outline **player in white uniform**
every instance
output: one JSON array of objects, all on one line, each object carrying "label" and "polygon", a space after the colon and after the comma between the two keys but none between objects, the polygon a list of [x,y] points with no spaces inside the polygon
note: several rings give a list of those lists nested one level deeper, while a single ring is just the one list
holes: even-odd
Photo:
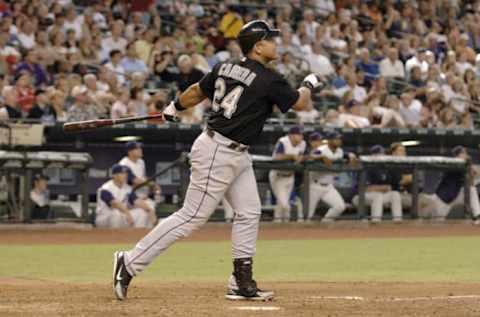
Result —
[{"label": "player in white uniform", "polygon": [[[341,215],[346,208],[344,199],[333,185],[335,173],[329,172],[311,172],[310,177],[309,208],[307,220],[311,221],[315,213],[318,202],[321,200],[327,204],[330,208],[322,220],[322,222],[331,222]],[[327,144],[322,144],[320,133],[313,133],[310,137],[312,147],[311,154],[311,158],[321,160],[326,166],[330,166],[333,162],[342,160],[347,157],[351,163],[357,158],[353,153],[345,154],[341,147],[342,143],[341,136],[338,132],[326,132],[323,139],[329,140]]]},{"label": "player in white uniform", "polygon": [[111,168],[112,179],[103,184],[97,191],[97,197],[96,218],[95,223],[97,227],[120,228],[133,226],[138,228],[143,227],[152,227],[156,221],[155,211],[146,203],[144,199],[138,198],[135,193],[131,191],[131,187],[127,183],[128,167],[116,164]]},{"label": "player in white uniform", "polygon": [[[139,142],[134,141],[130,142],[127,142],[125,146],[127,154],[125,157],[120,160],[118,164],[126,166],[130,169],[129,176],[129,183],[133,186],[138,185],[144,183],[147,179],[146,172],[145,163],[143,159],[143,145]],[[155,209],[155,202],[151,199],[148,198],[149,190],[148,186],[140,188],[135,192],[138,197],[144,199],[149,204],[152,209]],[[154,185],[156,191],[160,191],[160,188],[156,185]]]},{"label": "player in white uniform", "polygon": [[[271,170],[269,174],[269,179],[272,190],[276,198],[277,202],[274,212],[274,222],[280,222],[284,221],[288,222],[290,219],[290,196],[294,186],[294,171]],[[273,160],[292,160],[297,163],[303,160],[306,149],[306,143],[303,139],[302,129],[298,126],[295,126],[289,129],[288,135],[281,137],[277,142],[273,154]],[[303,219],[303,210],[298,216],[299,219]]]}]

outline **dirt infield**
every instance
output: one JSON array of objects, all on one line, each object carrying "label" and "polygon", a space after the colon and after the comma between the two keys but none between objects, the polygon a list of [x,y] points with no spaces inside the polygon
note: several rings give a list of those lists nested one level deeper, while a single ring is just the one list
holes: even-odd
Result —
[{"label": "dirt infield", "polygon": [[[278,224],[262,223],[258,239],[268,240],[317,239],[382,238],[408,238],[454,236],[480,236],[480,226],[474,226],[468,222],[428,223],[408,222],[400,225],[387,222],[379,225],[361,224],[357,222],[336,224],[332,226],[324,226],[317,224]],[[106,229],[70,230],[61,229],[55,230],[0,230],[0,244],[82,244],[92,243],[96,244],[105,243],[134,243],[144,236],[149,230],[138,229],[110,230]],[[214,241],[229,240],[231,227],[227,224],[212,224],[207,225],[185,241]]]},{"label": "dirt infield", "polygon": [[274,301],[264,303],[244,302],[230,302],[223,298],[224,285],[204,283],[157,283],[133,284],[129,291],[129,299],[124,302],[118,302],[112,298],[110,286],[101,284],[77,285],[12,279],[0,281],[2,285],[2,295],[0,299],[0,316],[167,316],[276,316],[369,316],[426,316],[447,317],[480,316],[480,301],[478,297],[467,296],[473,294],[480,294],[480,285],[474,284],[410,283],[273,283],[265,286],[275,289],[277,296]]},{"label": "dirt infield", "polygon": [[[243,302],[231,302],[224,299],[225,284],[204,282],[188,283],[159,283],[134,281],[129,291],[129,300],[120,303],[113,298],[110,284],[84,284],[60,283],[49,281],[0,277],[0,316],[176,316],[180,317],[207,316],[301,316],[426,316],[447,317],[480,316],[480,283],[394,283],[342,282],[334,283],[312,282],[268,283],[260,286],[275,290],[277,296],[274,301],[265,303]],[[379,226],[355,225],[344,224],[331,228],[315,225],[280,225],[262,224],[260,239],[328,239],[351,238],[399,238],[455,236],[480,236],[480,228],[464,222],[454,223],[421,225],[414,223],[395,225],[386,223]],[[0,244],[32,244],[59,243],[64,244],[77,243],[134,243],[145,234],[146,230],[37,230],[0,230]],[[216,241],[229,239],[230,226],[222,224],[209,224],[206,228],[194,234],[188,241]]]}]

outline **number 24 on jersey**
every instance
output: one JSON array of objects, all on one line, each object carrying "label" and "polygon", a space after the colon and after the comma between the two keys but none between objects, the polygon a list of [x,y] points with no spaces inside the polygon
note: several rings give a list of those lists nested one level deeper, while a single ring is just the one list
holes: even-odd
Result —
[{"label": "number 24 on jersey", "polygon": [[212,103],[212,107],[213,111],[218,112],[221,108],[224,110],[223,115],[229,120],[236,111],[238,102],[244,90],[244,88],[240,85],[235,87],[226,95],[226,84],[224,78],[217,78],[215,82],[215,90],[213,99]]}]

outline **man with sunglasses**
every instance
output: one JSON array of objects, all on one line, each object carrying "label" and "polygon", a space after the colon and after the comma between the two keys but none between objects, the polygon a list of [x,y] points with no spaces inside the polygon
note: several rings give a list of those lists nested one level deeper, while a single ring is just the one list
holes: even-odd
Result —
[{"label": "man with sunglasses", "polygon": [[324,84],[317,75],[311,74],[307,76],[298,90],[293,89],[282,76],[270,68],[268,64],[278,58],[277,48],[275,39],[280,33],[278,29],[273,29],[264,21],[257,20],[244,25],[237,39],[245,57],[241,60],[219,63],[199,82],[192,85],[164,110],[165,119],[176,117],[177,113],[195,106],[207,98],[212,102],[210,114],[206,130],[195,140],[191,150],[191,176],[183,207],[169,217],[162,221],[131,250],[116,252],[114,258],[114,272],[113,289],[118,300],[126,299],[128,286],[132,277],[140,273],[159,255],[180,238],[188,236],[192,231],[201,227],[205,223],[224,197],[232,206],[234,212],[232,239],[233,272],[229,280],[226,298],[233,300],[269,300],[273,298],[273,292],[260,290],[252,276],[252,258],[255,254],[261,207],[252,162],[247,150],[250,144],[257,141],[266,120],[276,106],[283,112],[290,110],[309,110],[312,90],[322,88]]}]

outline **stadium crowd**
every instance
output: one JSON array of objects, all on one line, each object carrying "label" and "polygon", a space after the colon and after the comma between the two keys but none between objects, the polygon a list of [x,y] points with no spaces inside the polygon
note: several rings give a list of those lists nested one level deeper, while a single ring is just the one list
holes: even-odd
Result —
[{"label": "stadium crowd", "polygon": [[[337,1],[329,0],[248,2],[158,1],[26,0],[10,1],[0,0],[0,65],[1,119],[36,119],[48,123],[111,117],[115,118],[159,112],[176,94],[198,80],[218,62],[243,56],[234,38],[244,23],[257,18],[268,20],[283,32],[278,41],[279,60],[274,67],[294,85],[308,70],[320,73],[330,85],[314,99],[312,110],[294,116],[302,123],[319,123],[334,127],[378,127],[472,128],[480,103],[480,1],[436,0]],[[188,123],[201,123],[207,104],[183,114],[182,121]]]}]

